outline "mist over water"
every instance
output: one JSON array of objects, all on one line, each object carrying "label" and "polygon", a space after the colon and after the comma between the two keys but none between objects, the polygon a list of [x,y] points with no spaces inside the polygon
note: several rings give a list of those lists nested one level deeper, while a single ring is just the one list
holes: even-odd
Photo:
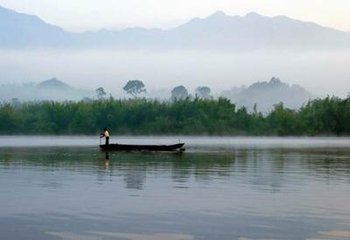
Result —
[{"label": "mist over water", "polygon": [[212,93],[217,96],[223,91],[244,85],[249,85],[258,81],[267,81],[274,76],[289,84],[300,84],[315,96],[336,95],[342,97],[347,96],[348,90],[349,73],[347,64],[350,60],[350,51],[323,51],[305,53],[301,52],[282,52],[274,51],[241,53],[236,51],[227,53],[221,52],[199,51],[123,50],[117,49],[93,50],[40,50],[1,50],[0,55],[0,69],[1,73],[0,84],[33,82],[37,83],[52,77],[56,77],[74,87],[93,90],[99,87],[104,87],[106,91],[116,97],[124,97],[123,87],[128,80],[138,79],[144,82],[149,93],[161,92],[159,97],[170,97],[170,91],[174,86],[185,85],[193,95],[196,86],[208,86],[212,89]]},{"label": "mist over water", "polygon": [[[295,148],[302,149],[306,149],[311,148],[316,149],[339,148],[347,148],[350,144],[350,137],[238,137],[194,136],[121,136],[113,135],[110,140],[111,143],[136,144],[172,144],[180,142],[185,142],[186,151],[193,152],[229,151],[242,148],[249,149],[291,149]],[[29,148],[44,147],[88,147],[90,150],[98,147],[102,140],[97,136],[3,136],[0,136],[0,146],[3,147],[16,149],[25,147]]]}]

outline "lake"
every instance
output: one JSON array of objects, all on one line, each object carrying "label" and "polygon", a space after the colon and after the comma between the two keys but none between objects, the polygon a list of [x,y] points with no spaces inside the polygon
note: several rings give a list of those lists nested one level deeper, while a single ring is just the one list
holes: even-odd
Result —
[{"label": "lake", "polygon": [[89,136],[67,137],[1,136],[0,141],[0,235],[2,240],[22,239],[45,240],[67,239],[71,240],[82,239],[92,240],[103,239],[134,240],[152,239],[181,240],[204,239],[212,240],[293,239],[323,240],[328,239],[350,239],[350,138],[284,138],[220,137],[112,137],[110,142],[170,144],[185,141],[185,153],[117,152],[103,152],[98,149],[99,138]]}]

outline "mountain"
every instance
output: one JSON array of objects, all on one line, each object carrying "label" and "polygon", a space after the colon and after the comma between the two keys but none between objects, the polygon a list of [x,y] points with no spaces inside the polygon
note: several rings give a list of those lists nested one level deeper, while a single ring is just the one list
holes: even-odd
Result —
[{"label": "mountain", "polygon": [[85,90],[72,87],[65,83],[55,78],[51,78],[51,79],[43,81],[37,84],[32,83],[28,83],[23,85],[19,85],[13,84],[2,85],[0,89],[0,101],[9,101],[15,99],[21,101],[51,100],[56,101],[61,101],[72,100],[77,101],[82,100],[88,98],[94,98],[95,92],[93,91]]},{"label": "mountain", "polygon": [[298,85],[293,85],[291,86],[281,81],[279,78],[274,77],[268,82],[265,81],[253,83],[253,84],[246,88],[235,88],[231,91],[227,91],[222,93],[222,95],[230,99],[239,106],[245,106],[248,110],[253,111],[255,104],[258,111],[259,112],[267,113],[273,109],[274,105],[282,102],[285,107],[292,109],[298,109],[309,100],[311,99],[311,94],[306,91],[305,89]]},{"label": "mountain", "polygon": [[48,24],[36,16],[20,13],[0,7],[0,48],[48,47],[79,48],[106,48],[115,47],[119,48],[170,49],[229,50],[254,50],[263,49],[310,50],[344,48],[350,48],[350,34],[330,28],[323,27],[314,23],[298,21],[284,16],[266,17],[253,12],[243,16],[228,16],[224,12],[219,11],[205,18],[195,18],[184,24],[169,30],[134,28],[130,28],[120,31],[101,30],[96,32],[72,33],[65,31],[59,27]]},{"label": "mountain", "polygon": [[56,26],[52,25],[46,23],[36,16],[20,13],[4,8],[0,6],[0,48],[9,48],[28,47],[26,46],[35,47],[53,47],[62,46],[65,44],[72,44],[74,41],[71,34]]},{"label": "mountain", "polygon": [[318,49],[342,47],[350,47],[350,38],[349,34],[329,28],[322,27],[314,23],[303,22],[283,16],[272,17],[266,17],[253,12],[243,17],[237,16],[228,16],[223,12],[219,11],[208,17],[203,19],[197,18],[173,30],[178,36],[182,38],[184,43],[196,45],[209,48],[214,46],[225,49],[251,49],[249,50],[270,48],[283,49]]}]

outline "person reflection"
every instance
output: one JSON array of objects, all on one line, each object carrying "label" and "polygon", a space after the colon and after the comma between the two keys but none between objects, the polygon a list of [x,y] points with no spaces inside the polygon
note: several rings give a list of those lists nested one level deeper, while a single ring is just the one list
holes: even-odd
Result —
[{"label": "person reflection", "polygon": [[107,170],[109,169],[109,162],[110,164],[109,156],[109,152],[106,151],[105,154],[104,165],[104,169]]}]

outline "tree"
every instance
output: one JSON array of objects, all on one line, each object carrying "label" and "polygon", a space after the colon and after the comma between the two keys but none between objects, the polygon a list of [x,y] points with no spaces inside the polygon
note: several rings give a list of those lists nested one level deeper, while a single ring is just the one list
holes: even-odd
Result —
[{"label": "tree", "polygon": [[132,95],[135,98],[137,98],[137,95],[143,92],[146,92],[145,86],[143,82],[139,80],[129,80],[125,86],[124,85],[123,91],[124,89],[127,93],[128,94]]},{"label": "tree", "polygon": [[203,86],[202,87],[200,86],[196,88],[196,96],[200,98],[207,99],[212,99],[212,96],[210,94],[211,91],[209,87]]},{"label": "tree", "polygon": [[289,135],[298,135],[299,128],[298,125],[296,115],[296,111],[289,109],[284,107],[283,103],[282,102],[274,105],[274,108],[271,113],[267,116],[267,120],[270,125],[270,129],[274,129],[276,134],[284,136]]},{"label": "tree", "polygon": [[171,92],[171,98],[174,100],[186,99],[189,95],[187,89],[182,85],[175,87]]},{"label": "tree", "polygon": [[106,93],[102,87],[100,87],[96,89],[97,98],[101,100],[102,98],[103,100],[106,95]]}]

